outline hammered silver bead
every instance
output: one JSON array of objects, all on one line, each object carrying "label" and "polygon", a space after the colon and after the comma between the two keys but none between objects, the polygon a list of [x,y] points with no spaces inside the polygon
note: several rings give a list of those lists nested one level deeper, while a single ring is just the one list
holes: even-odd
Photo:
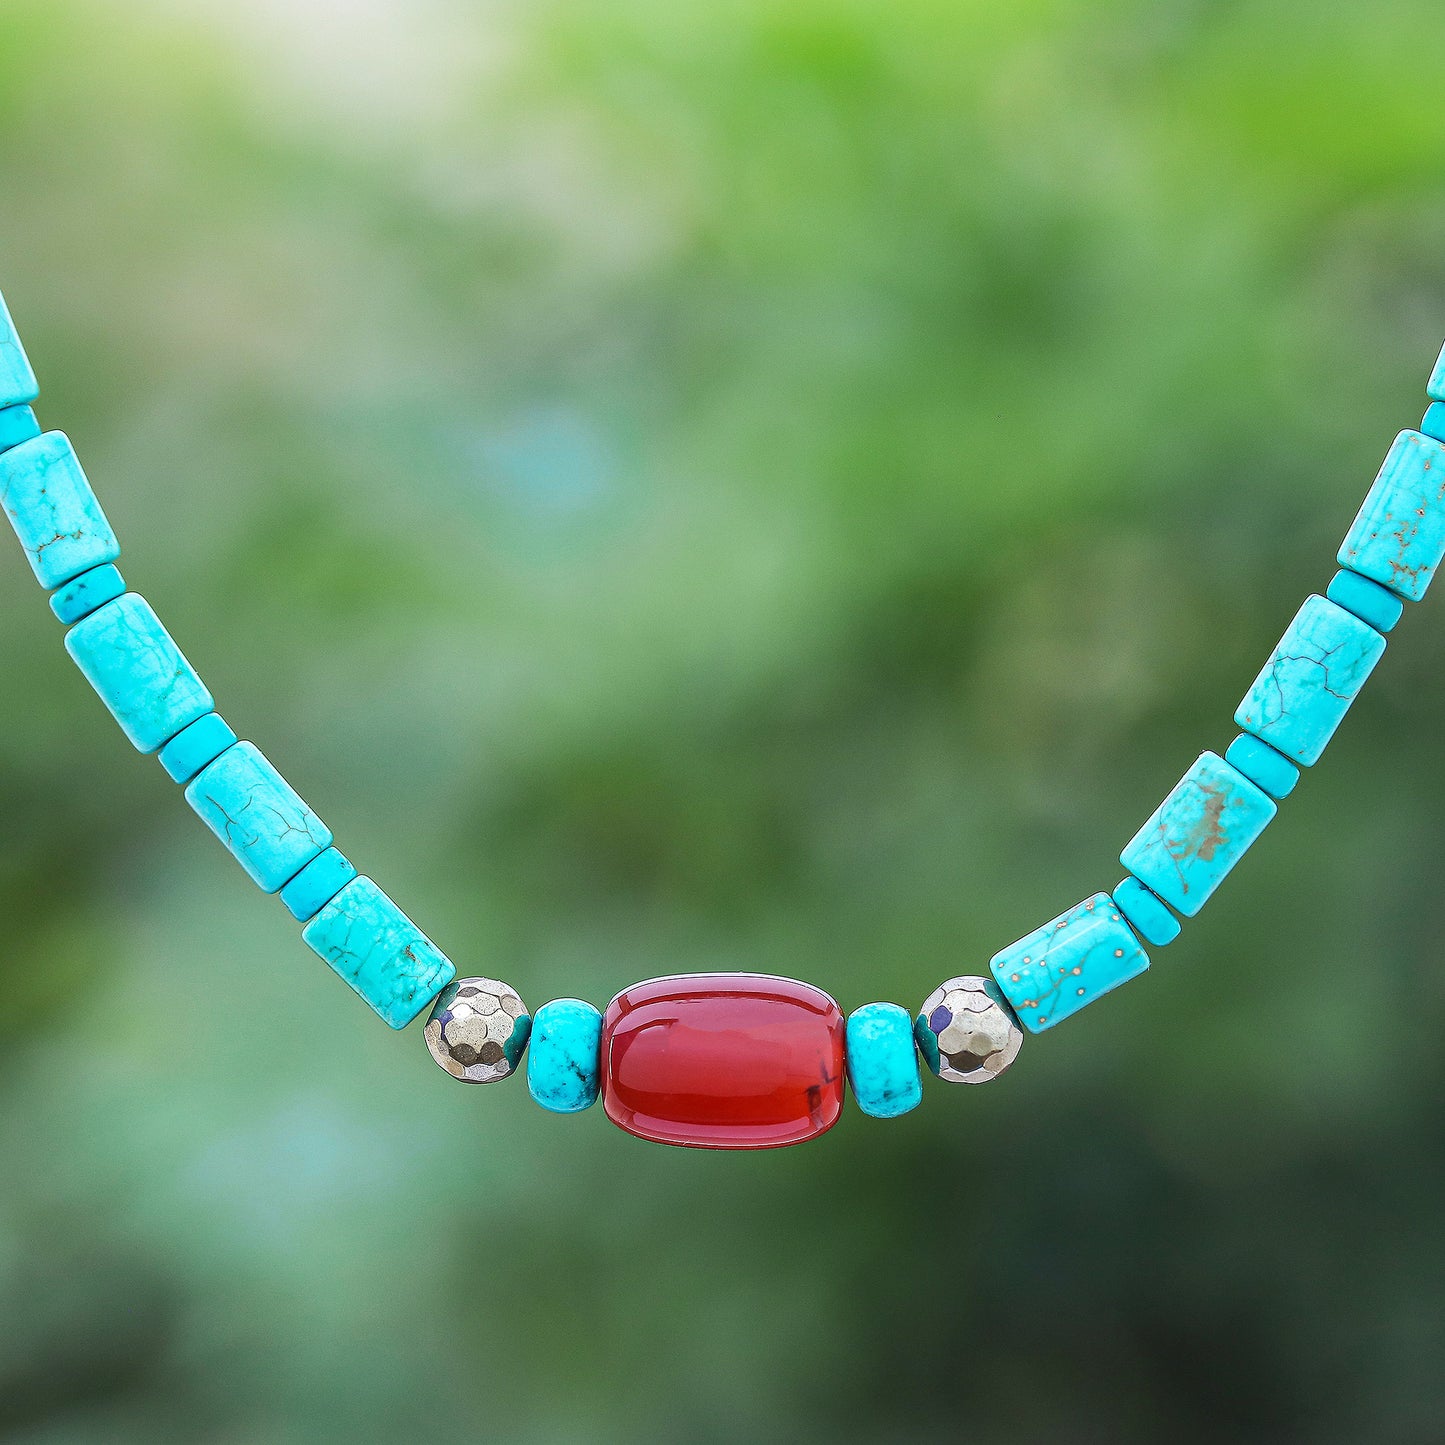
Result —
[{"label": "hammered silver bead", "polygon": [[513,1074],[521,1059],[531,1032],[531,1019],[519,995],[505,983],[489,978],[465,978],[454,981],[438,995],[423,1033],[430,1053],[440,1067],[457,1079],[478,1084],[497,1081]]},{"label": "hammered silver bead", "polygon": [[946,1081],[970,1084],[985,1083],[995,1078],[1013,1063],[1022,1045],[1023,1033],[997,984],[991,978],[964,976],[949,979],[927,997],[916,1020],[915,1034],[921,1053],[934,1073]]}]

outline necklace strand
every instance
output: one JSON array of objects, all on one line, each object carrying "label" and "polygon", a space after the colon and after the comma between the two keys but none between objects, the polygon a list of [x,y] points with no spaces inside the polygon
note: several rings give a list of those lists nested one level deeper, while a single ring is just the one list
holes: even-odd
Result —
[{"label": "necklace strand", "polygon": [[130,590],[115,564],[121,548],[65,434],[42,431],[33,412],[37,381],[0,296],[0,504],[66,632],[65,648],[137,750],[156,755],[191,807],[263,891],[278,897],[302,927],[302,939],[393,1029],[403,1028],[431,1005],[423,1037],[435,1061],[456,1079],[492,1083],[517,1072],[525,1054],[529,1092],[555,1114],[580,1112],[602,1097],[607,1116],[629,1133],[657,1142],[716,1148],[762,1148],[797,1143],[825,1132],[841,1117],[846,1077],[863,1112],[891,1119],[921,1102],[920,1053],[934,1075],[953,1083],[982,1084],[1009,1068],[1028,1033],[1044,1032],[1150,967],[1146,949],[1171,943],[1262,833],[1307,766],[1316,763],[1382,654],[1407,601],[1420,601],[1445,554],[1445,349],[1435,365],[1422,427],[1398,435],[1338,553],[1339,569],[1323,594],[1308,597],[1234,714],[1240,732],[1222,756],[1203,752],[1120,855],[1128,876],[1110,893],[1097,893],[992,957],[988,974],[950,977],[927,997],[916,1017],[895,1003],[867,1003],[845,1018],[833,998],[809,985],[764,974],[707,974],[654,979],[618,993],[604,1013],[582,999],[553,999],[531,1017],[516,990],[495,978],[457,978],[455,966],[379,887],[333,846],[332,832],[254,745],[238,738],[146,599]]}]

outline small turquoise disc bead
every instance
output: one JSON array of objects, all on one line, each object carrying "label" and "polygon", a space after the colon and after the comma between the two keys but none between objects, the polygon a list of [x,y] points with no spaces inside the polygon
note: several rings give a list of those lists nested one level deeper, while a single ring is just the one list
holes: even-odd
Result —
[{"label": "small turquoise disc bead", "polygon": [[555,1000],[544,1005],[534,1014],[527,1061],[527,1081],[530,1094],[538,1104],[549,1111],[566,1114],[583,1111],[596,1101],[599,1089],[600,1047],[603,1020],[600,1011],[587,1002],[571,998]]},{"label": "small turquoise disc bead", "polygon": [[302,930],[303,939],[312,950],[340,975],[391,1028],[400,1029],[413,1020],[456,977],[453,965],[372,880],[361,875],[345,886]]},{"label": "small turquoise disc bead", "polygon": [[1420,601],[1445,553],[1445,444],[1419,432],[1405,431],[1397,438],[1338,553],[1339,566],[1373,579],[1407,600]]},{"label": "small turquoise disc bead", "polygon": [[1136,878],[1128,877],[1115,888],[1112,895],[1114,903],[1131,927],[1147,942],[1156,946],[1165,946],[1178,937],[1181,931],[1181,923],[1162,901]]},{"label": "small turquoise disc bead", "polygon": [[1053,1027],[1111,990],[1148,969],[1149,958],[1108,894],[1098,893],[996,955],[989,964],[995,980],[1021,1024],[1035,1034]]},{"label": "small turquoise disc bead", "polygon": [[12,406],[0,409],[0,451],[4,451],[40,435],[42,430],[30,406]]},{"label": "small turquoise disc bead", "polygon": [[1236,738],[1226,751],[1225,760],[1275,799],[1282,799],[1291,793],[1301,777],[1300,769],[1275,749],[1258,738],[1246,733]]},{"label": "small turquoise disc bead", "polygon": [[1383,636],[1344,608],[1318,595],[1308,597],[1235,713],[1235,721],[1242,730],[1258,737],[1292,760],[1307,766],[1315,764],[1387,647]]},{"label": "small turquoise disc bead", "polygon": [[1124,867],[1180,914],[1194,917],[1277,812],[1277,804],[1265,792],[1215,753],[1203,753],[1120,855]]},{"label": "small turquoise disc bead", "polygon": [[65,648],[133,744],[140,752],[152,753],[186,727],[213,709],[213,698],[143,597],[135,593],[126,593],[83,618],[66,634]]},{"label": "small turquoise disc bead", "polygon": [[1445,402],[1432,402],[1423,418],[1419,429],[1421,433],[1437,440],[1445,441]]},{"label": "small turquoise disc bead", "polygon": [[227,750],[198,774],[185,790],[186,800],[264,892],[275,893],[332,842],[332,833],[252,743],[242,741]]},{"label": "small turquoise disc bead", "polygon": [[1331,581],[1326,592],[1327,598],[1348,611],[1382,634],[1390,632],[1403,616],[1404,602],[1397,595],[1373,581],[1349,570],[1340,570]]},{"label": "small turquoise disc bead", "polygon": [[331,847],[319,854],[280,890],[281,901],[295,919],[304,923],[310,919],[348,883],[357,876],[357,869],[335,848]]},{"label": "small turquoise disc bead", "polygon": [[35,376],[15,329],[3,297],[0,295],[0,408],[35,401],[39,390]]},{"label": "small turquoise disc bead", "polygon": [[158,759],[172,780],[183,785],[189,782],[204,768],[237,742],[237,735],[218,713],[210,712],[185,728],[169,741],[158,753]]},{"label": "small turquoise disc bead", "polygon": [[913,1110],[922,1100],[922,1086],[912,1018],[906,1009],[891,1003],[873,1003],[856,1009],[846,1020],[845,1054],[848,1077],[859,1107],[871,1117],[891,1119]]},{"label": "small turquoise disc bead", "polygon": [[57,588],[83,572],[116,560],[120,553],[119,543],[93,492],[67,437],[61,432],[49,432],[0,453],[0,505],[16,533],[37,581],[47,589]]},{"label": "small turquoise disc bead", "polygon": [[1427,393],[1432,400],[1438,402],[1445,402],[1445,348],[1442,349],[1427,387]]},{"label": "small turquoise disc bead", "polygon": [[106,603],[119,597],[126,591],[126,585],[120,572],[112,563],[83,572],[52,594],[49,600],[52,611],[63,624],[72,625]]}]

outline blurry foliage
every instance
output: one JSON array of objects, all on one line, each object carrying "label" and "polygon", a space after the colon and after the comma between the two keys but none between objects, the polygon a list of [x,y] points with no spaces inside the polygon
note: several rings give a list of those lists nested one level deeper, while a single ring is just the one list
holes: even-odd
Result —
[{"label": "blurry foliage", "polygon": [[[71,432],[126,544],[126,575],[152,598],[223,704],[465,971],[503,975],[534,1005],[568,992],[598,1001],[650,974],[729,966],[805,976],[854,1006],[880,996],[908,1003],[1117,875],[1116,851],[1199,749],[1228,743],[1230,709],[1305,590],[1324,588],[1334,548],[1395,428],[1412,423],[1445,321],[1445,133],[1418,60],[1440,17],[1425,1],[1185,0],[557,0],[526,5],[12,1],[0,11],[0,279],[43,380],[43,420]],[[0,572],[0,897],[9,945],[0,983],[0,1430],[18,1440],[732,1440],[1432,1439],[1445,1403],[1445,1246],[1434,1223],[1445,1175],[1440,788],[1445,652],[1435,598],[1410,619],[1348,727],[1237,877],[1144,980],[1043,1041],[993,1090],[930,1088],[924,1108],[889,1126],[851,1115],[824,1142],[782,1154],[716,1157],[640,1146],[592,1116],[545,1117],[520,1085],[464,1091],[367,1015],[203,834],[154,764],[133,757],[71,668],[17,553]]]}]

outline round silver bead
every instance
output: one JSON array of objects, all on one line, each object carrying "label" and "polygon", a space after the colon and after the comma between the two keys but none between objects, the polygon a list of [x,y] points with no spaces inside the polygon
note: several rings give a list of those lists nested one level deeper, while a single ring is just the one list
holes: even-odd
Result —
[{"label": "round silver bead", "polygon": [[922,1054],[934,1073],[946,1081],[970,1084],[985,1083],[995,1078],[1013,1063],[1022,1045],[1023,1033],[996,983],[991,978],[964,976],[947,980],[926,999],[916,1021],[915,1034]]},{"label": "round silver bead", "polygon": [[466,978],[453,981],[436,999],[423,1032],[430,1052],[440,1067],[457,1079],[474,1083],[494,1082],[512,1074],[519,1064],[531,1032],[531,1019],[519,995],[508,984],[489,978]]}]

